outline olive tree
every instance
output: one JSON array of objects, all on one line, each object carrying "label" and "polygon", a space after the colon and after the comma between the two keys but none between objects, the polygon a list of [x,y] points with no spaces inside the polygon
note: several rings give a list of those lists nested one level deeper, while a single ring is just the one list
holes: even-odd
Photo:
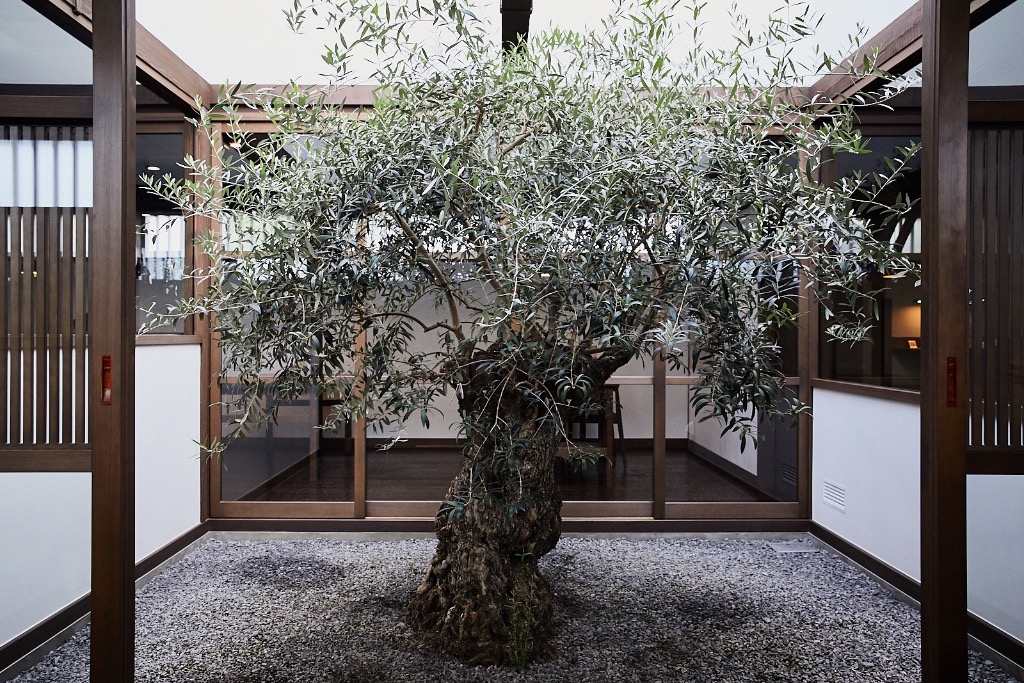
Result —
[{"label": "olive tree", "polygon": [[[735,39],[726,50],[703,45],[699,7],[647,0],[623,4],[592,33],[550,29],[505,53],[470,9],[449,1],[297,0],[287,15],[296,27],[313,17],[339,37],[324,55],[335,87],[314,91],[291,85],[283,95],[228,89],[221,101],[202,109],[201,125],[227,124],[234,146],[211,133],[218,163],[188,158],[186,180],[150,179],[152,187],[193,213],[214,217],[227,231],[199,238],[211,265],[195,275],[201,293],[169,314],[209,316],[224,354],[224,370],[239,380],[240,427],[268,418],[267,395],[290,399],[312,389],[341,397],[326,426],[358,416],[380,426],[427,419],[436,396],[455,393],[465,460],[436,516],[437,550],[410,604],[411,623],[432,646],[473,663],[522,663],[549,655],[553,601],[537,561],[559,541],[561,503],[554,475],[556,456],[574,452],[566,427],[573,415],[592,409],[611,374],[633,357],[660,354],[700,378],[691,396],[695,408],[725,421],[728,428],[749,431],[755,416],[800,410],[783,398],[777,332],[796,323],[801,281],[847,297],[846,324],[856,330],[867,319],[859,283],[869,267],[893,273],[913,267],[854,215],[855,205],[871,201],[860,181],[829,187],[813,181],[824,151],[860,151],[864,146],[852,124],[857,100],[836,101],[792,87],[804,67],[793,58],[792,43],[811,33],[809,15],[795,7],[757,32],[737,18]],[[344,107],[336,100],[354,80],[359,51],[372,55],[377,100],[372,108]],[[265,138],[247,135],[239,111],[260,108],[277,130]],[[413,314],[418,302],[432,303],[432,316]],[[816,69],[839,65],[819,56]],[[898,170],[874,179],[883,187]]]}]

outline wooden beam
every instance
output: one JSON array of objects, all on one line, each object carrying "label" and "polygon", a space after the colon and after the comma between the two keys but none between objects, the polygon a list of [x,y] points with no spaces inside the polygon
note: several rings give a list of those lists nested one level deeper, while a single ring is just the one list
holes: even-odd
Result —
[{"label": "wooden beam", "polygon": [[24,448],[10,448],[0,449],[0,472],[91,472],[91,454],[89,448],[41,448],[37,445]]},{"label": "wooden beam", "polygon": [[923,15],[922,160],[922,219],[925,226],[923,245],[923,359],[921,375],[921,555],[922,681],[967,681],[966,451],[967,447],[968,325],[968,209],[969,155],[968,112],[968,49],[970,6],[967,0],[926,0]]},{"label": "wooden beam", "polygon": [[[865,56],[870,56],[877,50],[877,65],[888,72],[901,73],[922,61],[922,49],[924,0],[920,0],[877,34],[863,42],[861,47],[848,61],[855,64],[863,62]],[[810,88],[811,92],[828,93],[834,96],[849,96],[856,92],[870,88],[878,83],[877,77],[855,79],[840,73],[825,74]],[[1013,2],[1013,0],[973,0],[970,4],[970,24],[972,28],[987,20]]]},{"label": "wooden beam", "polygon": [[90,678],[95,683],[129,683],[134,680],[135,426],[134,356],[135,338],[135,93],[136,73],[134,0],[96,0],[94,8],[93,60],[94,104],[94,218],[90,239],[90,265],[89,432],[93,455],[92,518],[92,601]]},{"label": "wooden beam", "polygon": [[505,52],[511,50],[528,39],[530,17],[532,10],[532,0],[501,0],[500,6],[501,20],[501,31],[502,47]]}]

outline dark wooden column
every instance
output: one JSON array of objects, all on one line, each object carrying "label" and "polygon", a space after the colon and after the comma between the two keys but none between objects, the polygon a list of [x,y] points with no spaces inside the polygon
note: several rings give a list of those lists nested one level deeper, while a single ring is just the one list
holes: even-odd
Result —
[{"label": "dark wooden column", "polygon": [[666,515],[666,461],[667,403],[667,369],[664,355],[659,352],[654,356],[653,377],[653,396],[652,403],[653,423],[652,427],[653,447],[653,480],[652,484],[653,518],[658,519],[664,519]]},{"label": "dark wooden column", "polygon": [[503,50],[509,51],[527,39],[529,32],[529,25],[532,8],[533,0],[501,0],[500,6],[501,20],[501,34]]},{"label": "dark wooden column", "polygon": [[94,157],[94,221],[90,238],[89,439],[92,449],[92,569],[91,680],[97,683],[130,683],[134,678],[134,487],[135,382],[134,371],[135,283],[134,275],[135,217],[135,96],[136,64],[134,0],[93,0]]},{"label": "dark wooden column", "polygon": [[923,38],[922,138],[923,145],[922,214],[924,229],[923,268],[923,351],[921,409],[921,449],[922,673],[924,682],[967,681],[966,510],[967,386],[968,358],[968,178],[967,75],[969,25],[969,0],[925,0]]}]

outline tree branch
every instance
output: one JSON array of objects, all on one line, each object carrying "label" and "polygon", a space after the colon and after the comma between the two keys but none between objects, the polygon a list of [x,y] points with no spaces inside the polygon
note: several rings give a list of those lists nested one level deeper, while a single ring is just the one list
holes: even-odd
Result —
[{"label": "tree branch", "polygon": [[505,156],[522,144],[531,137],[533,133],[533,129],[528,129],[524,131],[509,143],[500,149],[501,156]]},{"label": "tree branch", "polygon": [[419,253],[425,260],[439,287],[443,289],[448,304],[452,325],[452,329],[460,341],[465,341],[465,336],[461,329],[461,322],[458,312],[457,303],[452,292],[453,288],[451,283],[441,270],[434,258],[430,255],[419,236],[413,231],[406,220],[394,210],[390,210],[391,215],[395,218],[406,236],[413,244]]}]

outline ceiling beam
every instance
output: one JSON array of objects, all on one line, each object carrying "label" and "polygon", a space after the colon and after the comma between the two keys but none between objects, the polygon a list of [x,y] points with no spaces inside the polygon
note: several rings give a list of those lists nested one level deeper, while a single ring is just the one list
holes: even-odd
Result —
[{"label": "ceiling beam", "polygon": [[529,25],[532,8],[533,0],[501,0],[500,8],[501,16],[501,37],[503,51],[510,51],[527,40],[529,33]]},{"label": "ceiling beam", "polygon": [[[846,63],[860,64],[877,50],[876,65],[885,71],[900,74],[922,62],[923,10],[922,0],[918,0],[914,5],[874,36],[862,42],[862,46]],[[833,73],[824,75],[810,88],[810,92],[826,93],[833,97],[844,98],[862,90],[867,90],[879,83],[880,79],[875,76],[855,78],[837,71]],[[970,27],[974,28],[1011,4],[1015,0],[971,0],[970,5]]]}]

